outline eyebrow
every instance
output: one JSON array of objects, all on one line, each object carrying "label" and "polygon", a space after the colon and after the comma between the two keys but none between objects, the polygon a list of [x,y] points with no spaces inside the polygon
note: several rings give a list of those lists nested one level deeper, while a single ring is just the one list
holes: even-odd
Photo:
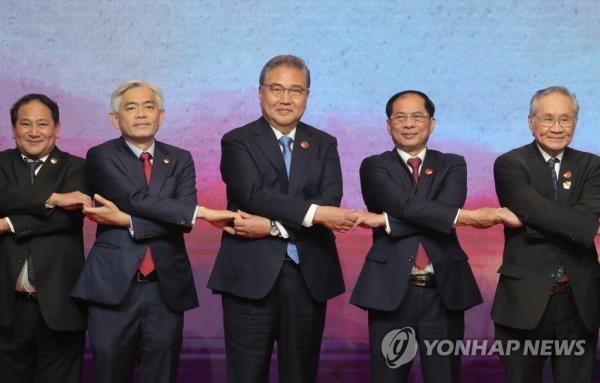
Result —
[{"label": "eyebrow", "polygon": [[126,103],[124,106],[126,107],[132,105],[137,106],[135,105],[140,105],[153,104],[153,105],[157,104],[157,102],[153,100],[145,100],[147,101],[143,101],[140,103],[131,101]]}]

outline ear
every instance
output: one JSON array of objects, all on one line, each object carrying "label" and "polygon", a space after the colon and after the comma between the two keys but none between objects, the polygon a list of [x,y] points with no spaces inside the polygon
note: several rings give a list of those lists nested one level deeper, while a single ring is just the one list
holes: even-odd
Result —
[{"label": "ear", "polygon": [[110,111],[109,116],[114,127],[118,130],[120,130],[120,127],[118,119],[118,114]]},{"label": "ear", "polygon": [[61,135],[61,126],[60,122],[57,122],[55,125],[55,131],[56,129],[55,136],[57,138],[59,138]]},{"label": "ear", "polygon": [[533,136],[535,136],[534,129],[535,131],[533,120],[534,117],[530,117],[532,116],[528,117],[528,125],[529,129]]},{"label": "ear", "polygon": [[162,124],[164,120],[165,114],[165,110],[163,109],[159,111],[159,117],[158,126],[159,128]]},{"label": "ear", "polygon": [[431,121],[430,134],[432,133],[435,127],[436,121],[435,117],[431,117]]}]

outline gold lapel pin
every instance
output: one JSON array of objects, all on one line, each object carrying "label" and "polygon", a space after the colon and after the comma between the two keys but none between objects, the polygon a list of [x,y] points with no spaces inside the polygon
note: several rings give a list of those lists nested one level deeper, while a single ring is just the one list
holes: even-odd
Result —
[{"label": "gold lapel pin", "polygon": [[425,174],[430,175],[433,173],[433,169],[431,168],[426,168],[425,170]]},{"label": "gold lapel pin", "polygon": [[569,190],[570,189],[572,184],[571,181],[567,181],[563,182],[563,188],[567,190]]},{"label": "gold lapel pin", "polygon": [[563,173],[563,177],[568,179],[571,178],[572,174],[573,173],[569,170],[567,170]]},{"label": "gold lapel pin", "polygon": [[171,160],[168,158],[164,158],[163,160],[164,164],[168,165],[169,163],[170,165]]},{"label": "gold lapel pin", "polygon": [[304,149],[308,149],[310,145],[309,144],[307,141],[302,141],[300,144],[301,148]]},{"label": "gold lapel pin", "polygon": [[59,162],[58,161],[57,159],[53,157],[53,158],[50,159],[50,163],[54,165],[55,165]]}]

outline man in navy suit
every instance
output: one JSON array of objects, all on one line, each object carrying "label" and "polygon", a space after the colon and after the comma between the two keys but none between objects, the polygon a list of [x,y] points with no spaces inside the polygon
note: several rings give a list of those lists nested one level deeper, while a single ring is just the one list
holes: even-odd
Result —
[{"label": "man in navy suit", "polygon": [[344,286],[333,230],[346,231],[354,226],[357,218],[352,212],[338,208],[342,195],[342,178],[336,138],[300,121],[306,106],[310,84],[310,72],[302,59],[292,55],[282,55],[273,58],[265,64],[259,78],[259,94],[262,117],[222,136],[221,175],[227,187],[228,209],[241,211],[241,218],[235,220],[235,235],[224,233],[219,252],[207,287],[222,295],[228,376],[229,383],[267,383],[273,344],[277,342],[280,383],[310,383],[316,380],[321,342],[324,326],[327,300],[344,292]]},{"label": "man in navy suit", "polygon": [[175,382],[182,340],[183,312],[199,306],[183,234],[191,230],[197,217],[206,219],[219,227],[236,215],[226,211],[214,211],[197,205],[194,162],[189,152],[155,140],[155,135],[164,119],[162,92],[154,85],[137,80],[130,80],[118,87],[112,95],[112,123],[121,133],[121,137],[89,149],[87,156],[89,182],[95,199],[101,206],[84,208],[84,214],[98,224],[97,235],[83,271],[74,288],[72,295],[90,302],[88,328],[95,364],[96,382],[131,382],[136,360],[141,360],[141,382]]},{"label": "man in navy suit", "polygon": [[368,310],[372,381],[379,383],[398,383],[407,381],[412,362],[394,363],[393,346],[388,354],[381,352],[387,337],[392,331],[410,327],[413,340],[418,340],[424,382],[460,382],[460,356],[427,355],[424,340],[461,340],[464,332],[464,310],[481,303],[482,299],[465,253],[460,246],[454,227],[458,225],[469,225],[480,228],[485,228],[501,222],[508,212],[502,209],[482,208],[475,210],[461,209],[467,194],[467,177],[465,160],[462,156],[441,152],[427,148],[427,143],[435,124],[435,106],[426,94],[412,89],[394,94],[386,105],[388,131],[395,144],[395,149],[365,159],[361,164],[360,173],[362,192],[369,213],[357,213],[360,226],[373,228],[373,245],[369,251],[351,298],[351,303]]}]

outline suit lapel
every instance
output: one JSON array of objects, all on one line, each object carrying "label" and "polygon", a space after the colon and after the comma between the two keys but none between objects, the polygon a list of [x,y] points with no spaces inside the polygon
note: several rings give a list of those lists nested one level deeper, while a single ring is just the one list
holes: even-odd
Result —
[{"label": "suit lapel", "polygon": [[427,150],[419,175],[419,183],[417,187],[417,195],[422,197],[426,196],[429,190],[434,176],[435,176],[436,170],[440,170],[435,168],[437,157],[433,151]]},{"label": "suit lapel", "polygon": [[551,176],[546,163],[535,142],[533,142],[529,147],[527,154],[527,161],[531,171],[530,173],[531,183],[546,199],[554,200],[554,193]]},{"label": "suit lapel", "polygon": [[131,150],[123,138],[120,138],[117,147],[117,154],[118,160],[122,163],[123,167],[130,178],[135,185],[147,187],[146,179],[144,174],[142,162],[140,160]]},{"label": "suit lapel", "polygon": [[43,165],[40,169],[35,178],[35,182],[46,182],[57,179],[58,177],[57,175],[62,167],[64,159],[64,155],[56,146],[49,155]]},{"label": "suit lapel", "polygon": [[26,185],[30,184],[28,167],[25,164],[20,152],[16,149],[14,149],[11,154],[11,164],[16,181],[20,185]]},{"label": "suit lapel", "polygon": [[258,121],[254,131],[256,144],[275,168],[280,175],[280,178],[285,178],[285,182],[287,185],[287,173],[285,168],[285,164],[283,160],[282,152],[274,134],[268,122],[261,117]]},{"label": "suit lapel", "polygon": [[558,176],[557,195],[557,200],[559,204],[563,205],[567,205],[568,202],[571,195],[571,191],[574,185],[575,179],[577,175],[575,167],[576,161],[572,152],[569,148],[566,148],[561,162]]},{"label": "suit lapel", "polygon": [[386,157],[386,163],[388,170],[391,175],[393,180],[400,185],[404,186],[405,190],[410,193],[414,192],[414,186],[411,178],[410,171],[407,166],[402,160],[396,150],[397,149],[393,149],[393,150],[386,152],[385,159]]},{"label": "suit lapel", "polygon": [[170,167],[174,165],[171,158],[169,156],[168,150],[160,143],[156,141],[155,145],[151,181],[150,186],[150,190],[151,194],[155,195],[159,195],[165,180],[167,174]]},{"label": "suit lapel", "polygon": [[291,166],[289,180],[289,189],[288,194],[295,195],[300,186],[303,182],[304,177],[311,161],[315,157],[319,151],[318,142],[315,140],[311,140],[311,135],[303,125],[302,123],[299,123],[296,129],[295,137],[293,146]]}]

